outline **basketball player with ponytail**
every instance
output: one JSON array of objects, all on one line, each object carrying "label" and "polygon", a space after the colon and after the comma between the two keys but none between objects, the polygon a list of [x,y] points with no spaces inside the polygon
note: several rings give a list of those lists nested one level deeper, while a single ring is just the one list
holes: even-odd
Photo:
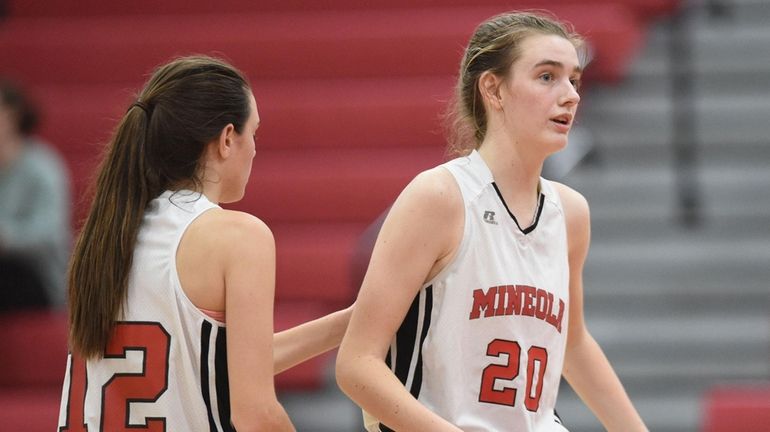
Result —
[{"label": "basketball player with ponytail", "polygon": [[275,269],[275,244],[268,226],[252,215],[223,209],[218,205],[242,199],[255,153],[255,137],[260,121],[255,100],[244,76],[227,63],[210,57],[195,56],[177,59],[158,68],[122,118],[105,152],[96,181],[92,206],[76,244],[70,266],[68,288],[71,354],[68,359],[59,423],[59,431],[105,430],[232,431],[294,431],[291,422],[276,397],[273,375],[338,345],[347,325],[351,308],[273,335],[273,308]]},{"label": "basketball player with ponytail", "polygon": [[638,432],[647,430],[602,351],[584,324],[582,271],[589,245],[589,208],[583,196],[568,187],[539,177],[546,157],[565,147],[580,99],[578,91],[583,65],[579,59],[581,39],[556,20],[534,13],[508,13],[488,19],[476,29],[462,60],[456,94],[454,160],[418,175],[395,201],[379,233],[352,317],[337,358],[337,379],[341,388],[369,414],[366,424],[368,431],[422,432],[426,431],[565,432],[554,410],[562,374],[609,431]]}]

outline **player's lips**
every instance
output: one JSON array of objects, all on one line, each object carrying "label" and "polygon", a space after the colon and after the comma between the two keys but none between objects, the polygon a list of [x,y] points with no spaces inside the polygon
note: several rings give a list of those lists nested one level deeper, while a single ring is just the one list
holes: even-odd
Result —
[{"label": "player's lips", "polygon": [[565,133],[569,131],[572,123],[573,118],[572,114],[566,113],[551,118],[550,120],[556,127],[557,131]]},{"label": "player's lips", "polygon": [[568,126],[571,125],[572,119],[572,115],[567,113],[566,114],[562,114],[558,116],[551,118],[551,121],[553,121],[560,124]]}]

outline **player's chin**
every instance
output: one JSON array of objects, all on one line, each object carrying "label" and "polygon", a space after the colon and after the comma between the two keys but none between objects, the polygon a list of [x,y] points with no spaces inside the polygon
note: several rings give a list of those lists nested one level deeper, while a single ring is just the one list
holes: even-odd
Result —
[{"label": "player's chin", "polygon": [[545,141],[546,145],[545,146],[549,155],[563,150],[567,147],[568,143],[568,138],[566,134],[562,135],[549,137],[549,139]]}]

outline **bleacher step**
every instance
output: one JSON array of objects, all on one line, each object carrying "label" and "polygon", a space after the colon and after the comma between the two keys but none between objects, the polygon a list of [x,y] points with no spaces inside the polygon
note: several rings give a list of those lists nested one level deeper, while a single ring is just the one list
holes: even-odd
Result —
[{"label": "bleacher step", "polygon": [[[309,79],[294,80],[253,78],[251,82],[262,120],[257,143],[259,149],[324,148],[365,148],[374,147],[401,148],[432,145],[443,146],[445,142],[441,117],[451,97],[454,80],[448,76],[395,78],[339,79],[331,80]],[[46,115],[41,134],[65,152],[94,153],[94,148],[105,141],[141,86],[137,81],[113,84],[75,85],[49,85],[37,87],[35,95]]]},{"label": "bleacher step", "polygon": [[[632,396],[635,406],[651,431],[660,432],[691,432],[695,431],[700,418],[700,403],[685,394],[672,394],[668,393],[636,397]],[[604,429],[595,417],[570,389],[563,386],[557,402],[557,410],[570,431],[600,431]]]},{"label": "bleacher step", "polygon": [[[635,98],[632,104],[624,99],[615,99],[595,100],[592,105],[586,105],[582,114],[585,123],[601,124],[601,127],[592,130],[599,142],[614,146],[644,146],[670,142],[673,127],[672,106],[669,100],[651,96]],[[719,97],[697,97],[694,102],[698,118],[696,122],[696,139],[702,146],[719,146],[726,142],[734,144],[763,144],[770,135],[770,122],[766,121],[766,114],[770,109],[770,101],[760,93],[749,96]],[[741,134],[736,136],[734,130],[742,130]]]},{"label": "bleacher step", "polygon": [[[214,3],[204,0],[170,1],[161,3],[151,0],[135,0],[129,3],[117,2],[105,2],[97,0],[82,0],[78,2],[72,2],[65,0],[8,0],[10,13],[15,16],[28,17],[60,16],[79,17],[87,16],[189,14],[206,14],[219,13],[223,10],[237,13],[244,12],[351,10],[368,9],[439,8],[480,5],[500,7],[500,0],[330,0],[311,2],[300,0],[262,0],[257,3],[247,0],[226,0]],[[665,13],[670,11],[676,7],[676,1],[668,0],[626,0],[624,5],[641,17]],[[505,7],[511,10],[541,7],[542,3],[536,0],[510,0],[505,3]],[[562,6],[585,5],[586,0],[550,0],[550,6]],[[597,5],[614,5],[614,0],[592,0],[591,3]]]},{"label": "bleacher step", "polygon": [[[0,27],[0,58],[4,59],[2,72],[37,83],[123,82],[137,79],[157,64],[167,61],[173,55],[219,52],[253,77],[272,78],[332,78],[420,76],[455,73],[464,46],[477,23],[501,12],[498,6],[455,7],[457,8],[285,12],[164,16],[64,18],[36,18],[10,20]],[[619,4],[555,5],[553,12],[570,21],[588,36],[598,55],[589,75],[603,79],[616,79],[623,74],[629,57],[642,41],[640,24],[626,8]]]}]

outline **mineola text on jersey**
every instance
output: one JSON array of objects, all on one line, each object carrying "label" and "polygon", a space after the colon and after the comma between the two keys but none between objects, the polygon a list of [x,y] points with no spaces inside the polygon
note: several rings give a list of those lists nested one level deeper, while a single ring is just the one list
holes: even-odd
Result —
[{"label": "mineola text on jersey", "polygon": [[473,290],[473,301],[469,319],[490,318],[490,317],[511,315],[528,316],[542,320],[553,326],[560,334],[562,330],[562,322],[565,310],[565,303],[562,299],[558,299],[558,307],[555,311],[556,298],[553,294],[543,289],[525,285],[502,285],[489,288],[486,293],[481,289]]}]

